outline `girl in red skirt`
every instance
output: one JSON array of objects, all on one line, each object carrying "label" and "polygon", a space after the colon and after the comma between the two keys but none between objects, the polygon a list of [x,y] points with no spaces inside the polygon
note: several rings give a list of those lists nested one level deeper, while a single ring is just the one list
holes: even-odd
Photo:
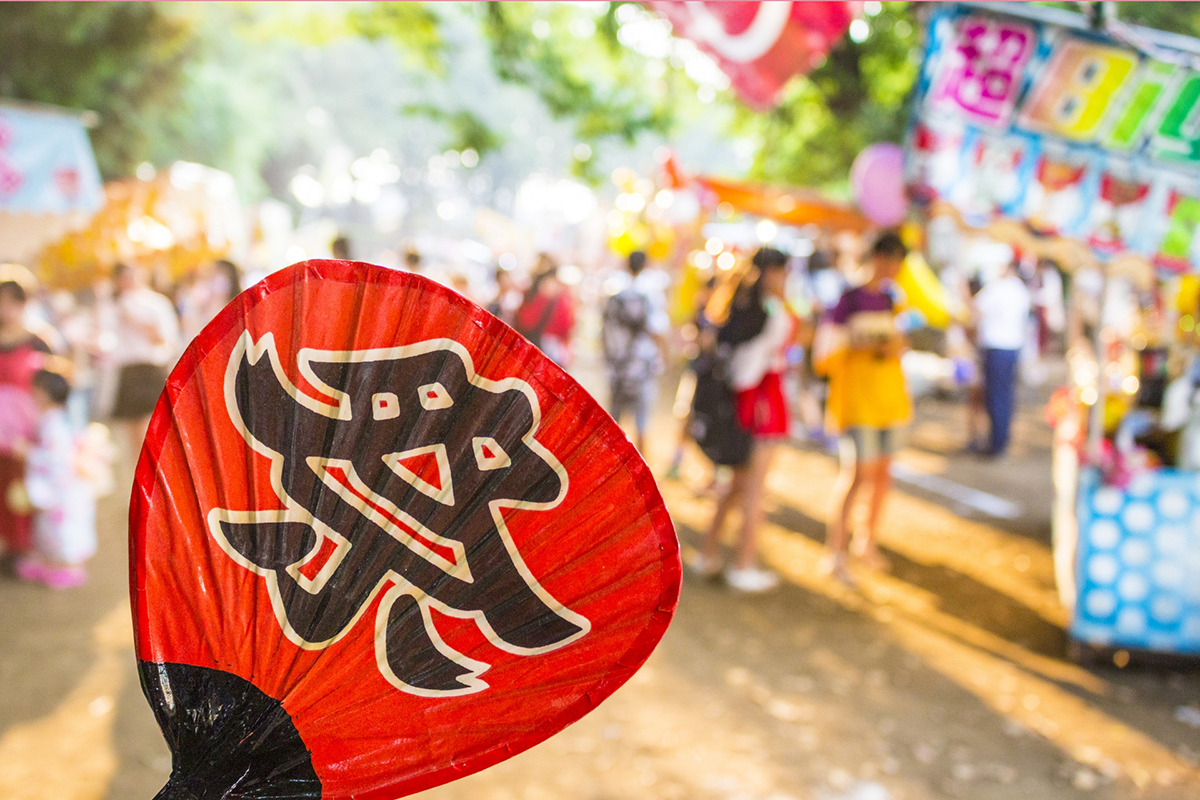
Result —
[{"label": "girl in red skirt", "polygon": [[786,366],[786,349],[796,336],[797,323],[784,302],[787,256],[776,249],[763,247],[753,256],[752,282],[736,292],[729,316],[717,339],[732,345],[729,373],[735,399],[738,422],[754,439],[747,462],[735,467],[728,489],[720,499],[705,537],[701,554],[693,566],[706,577],[720,574],[720,533],[730,509],[739,502],[742,510],[742,522],[732,565],[724,571],[726,583],[737,592],[756,593],[774,589],[779,579],[775,573],[757,566],[757,535],[763,519],[763,499],[766,477],[777,442],[787,435],[789,426],[788,409],[781,382]]}]

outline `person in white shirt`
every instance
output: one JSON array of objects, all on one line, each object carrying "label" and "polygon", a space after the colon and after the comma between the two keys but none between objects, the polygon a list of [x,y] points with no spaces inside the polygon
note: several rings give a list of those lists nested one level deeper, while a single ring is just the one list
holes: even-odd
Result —
[{"label": "person in white shirt", "polygon": [[981,450],[986,456],[1000,456],[1005,452],[1009,442],[1011,422],[1016,406],[1016,389],[1018,357],[1027,337],[1031,300],[1030,294],[1018,271],[1015,259],[999,277],[986,284],[975,297],[976,323],[976,339],[982,362],[985,406],[990,425],[989,442]]},{"label": "person in white shirt", "polygon": [[152,412],[165,385],[169,367],[178,354],[180,339],[179,321],[171,300],[147,287],[143,270],[124,264],[114,267],[113,278],[116,294],[114,301],[115,363],[119,369],[115,404],[112,413],[114,420],[125,423],[130,449],[129,458],[136,460]]}]

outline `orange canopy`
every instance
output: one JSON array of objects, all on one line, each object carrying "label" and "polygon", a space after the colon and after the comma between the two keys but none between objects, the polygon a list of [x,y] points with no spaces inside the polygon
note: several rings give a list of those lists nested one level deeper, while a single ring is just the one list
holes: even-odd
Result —
[{"label": "orange canopy", "polygon": [[870,227],[871,223],[853,207],[833,202],[812,191],[799,189],[786,189],[745,182],[697,176],[694,181],[712,192],[720,202],[727,203],[742,212],[771,218],[788,224],[799,225],[812,224],[860,232]]}]

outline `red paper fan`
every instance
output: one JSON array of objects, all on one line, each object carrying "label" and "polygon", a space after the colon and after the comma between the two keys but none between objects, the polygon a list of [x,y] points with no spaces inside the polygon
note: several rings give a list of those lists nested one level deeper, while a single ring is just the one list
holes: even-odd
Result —
[{"label": "red paper fan", "polygon": [[161,798],[390,798],[435,786],[503,760],[550,736],[592,709],[633,674],[660,640],[677,604],[680,573],[677,538],[649,471],[619,428],[580,386],[515,332],[457,294],[418,276],[353,262],[309,261],[275,274],[234,300],[192,343],[173,372],[156,409],[137,472],[130,518],[132,595],[142,683],[174,755],[174,770]]}]

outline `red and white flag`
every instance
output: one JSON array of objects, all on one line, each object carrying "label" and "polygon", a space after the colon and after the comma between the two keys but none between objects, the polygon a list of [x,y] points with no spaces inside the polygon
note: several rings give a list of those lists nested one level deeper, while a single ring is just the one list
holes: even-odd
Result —
[{"label": "red and white flag", "polygon": [[859,2],[672,2],[657,0],[645,4],[672,24],[675,35],[691,40],[716,61],[743,102],[757,110],[767,110],[777,103],[779,93],[789,78],[816,68],[849,26]]}]

